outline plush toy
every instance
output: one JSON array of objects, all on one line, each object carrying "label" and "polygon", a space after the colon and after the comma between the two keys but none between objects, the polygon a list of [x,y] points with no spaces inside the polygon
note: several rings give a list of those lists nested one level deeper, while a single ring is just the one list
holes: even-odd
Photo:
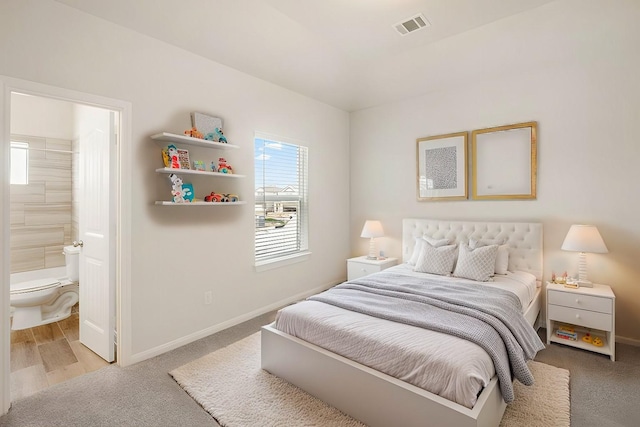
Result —
[{"label": "plush toy", "polygon": [[221,173],[232,174],[234,169],[230,166],[232,165],[227,164],[225,159],[222,157],[219,158],[218,168],[218,172]]},{"label": "plush toy", "polygon": [[169,158],[170,166],[168,167],[179,169],[180,167],[178,151],[176,146],[172,144],[167,147],[167,154]]},{"label": "plush toy", "polygon": [[191,137],[201,139],[205,138],[204,137],[202,133],[198,131],[196,127],[192,127],[191,129],[187,130],[184,131],[184,134]]},{"label": "plush toy", "polygon": [[227,193],[228,194],[223,194],[222,201],[225,202],[235,202],[239,201],[239,197],[237,195],[233,194],[229,194]]}]

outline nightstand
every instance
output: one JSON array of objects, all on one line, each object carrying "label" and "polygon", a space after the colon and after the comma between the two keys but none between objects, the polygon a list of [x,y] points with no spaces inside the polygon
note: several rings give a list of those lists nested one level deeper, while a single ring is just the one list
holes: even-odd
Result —
[{"label": "nightstand", "polygon": [[347,260],[348,280],[353,280],[373,273],[382,271],[397,264],[398,258],[387,258],[383,260],[369,260],[365,255],[360,257],[352,258]]},{"label": "nightstand", "polygon": [[[558,284],[547,282],[546,290],[547,294],[547,344],[553,342],[608,355],[615,362],[615,295],[609,286],[594,284],[592,288],[585,287],[573,288],[568,288]],[[577,341],[561,338],[556,335],[557,327],[562,324],[573,326],[578,335]],[[590,333],[592,337],[601,337],[604,346],[599,347],[581,340],[586,333]]]}]

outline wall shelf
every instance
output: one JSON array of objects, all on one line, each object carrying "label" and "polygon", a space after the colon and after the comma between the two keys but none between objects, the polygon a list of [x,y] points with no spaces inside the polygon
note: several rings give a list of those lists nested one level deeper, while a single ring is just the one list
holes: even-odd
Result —
[{"label": "wall shelf", "polygon": [[161,132],[150,137],[154,140],[171,142],[179,144],[183,144],[202,147],[220,149],[236,149],[241,147],[236,145],[205,140],[184,135],[172,134],[173,133]]},{"label": "wall shelf", "polygon": [[[226,150],[239,148],[239,146],[225,143],[215,142],[183,135],[174,134],[166,132],[162,132],[151,136],[152,140],[174,143],[179,146],[183,145],[201,147],[211,149],[217,149]],[[155,169],[155,172],[160,174],[193,175],[205,176],[211,178],[223,178],[232,179],[245,178],[244,175],[222,173],[203,170],[172,168],[164,167]],[[172,200],[166,201],[155,201],[155,205],[162,206],[228,206],[243,205],[247,203],[246,201],[228,202],[205,202],[203,197],[200,201],[193,202],[177,203]]]},{"label": "wall shelf", "polygon": [[244,178],[244,175],[234,174],[228,174],[216,172],[204,171],[188,169],[166,168],[159,168],[155,170],[158,173],[170,174],[173,173],[177,174],[194,175],[202,175],[214,177],[235,178]]},{"label": "wall shelf", "polygon": [[208,202],[200,201],[196,202],[178,203],[173,202],[169,201],[156,201],[154,205],[169,206],[225,206],[238,205],[242,205],[247,203],[246,201],[230,202]]}]

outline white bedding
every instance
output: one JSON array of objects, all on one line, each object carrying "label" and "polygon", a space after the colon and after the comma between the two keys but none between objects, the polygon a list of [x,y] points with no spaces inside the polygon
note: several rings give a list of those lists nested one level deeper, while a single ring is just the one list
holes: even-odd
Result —
[{"label": "white bedding", "polygon": [[[444,283],[448,282],[482,284],[486,286],[504,289],[513,293],[520,299],[522,306],[522,312],[524,313],[534,297],[536,292],[537,284],[535,276],[529,273],[520,271],[509,272],[505,275],[495,275],[491,282],[478,282],[466,279],[444,276],[427,275],[431,277],[436,277]],[[415,272],[410,264],[401,264],[386,270],[387,272],[391,271],[416,277],[425,276],[425,273]]]},{"label": "white bedding", "polygon": [[[284,332],[429,391],[469,408],[473,407],[480,392],[495,374],[493,363],[489,355],[479,346],[466,340],[441,333],[349,311],[341,308],[315,301],[304,301],[282,309],[278,314],[275,327]],[[511,291],[522,301],[524,313],[535,294],[536,288],[535,276],[521,271],[503,276],[496,276],[493,282],[484,282],[486,286],[497,287]],[[392,271],[403,274],[424,276],[427,274],[413,272],[410,265],[403,264],[393,267]],[[479,283],[465,279],[428,275],[444,282],[453,281]]]}]

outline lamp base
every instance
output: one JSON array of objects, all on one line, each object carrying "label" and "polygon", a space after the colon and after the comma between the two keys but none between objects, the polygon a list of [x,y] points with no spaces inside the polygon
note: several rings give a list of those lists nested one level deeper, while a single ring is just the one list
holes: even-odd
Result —
[{"label": "lamp base", "polygon": [[593,283],[587,279],[586,253],[580,251],[579,258],[579,265],[578,269],[579,275],[578,279],[576,283],[580,287],[588,287],[593,288]]},{"label": "lamp base", "polygon": [[368,260],[376,260],[377,258],[376,244],[374,238],[370,238],[369,249],[369,253],[367,257]]}]

